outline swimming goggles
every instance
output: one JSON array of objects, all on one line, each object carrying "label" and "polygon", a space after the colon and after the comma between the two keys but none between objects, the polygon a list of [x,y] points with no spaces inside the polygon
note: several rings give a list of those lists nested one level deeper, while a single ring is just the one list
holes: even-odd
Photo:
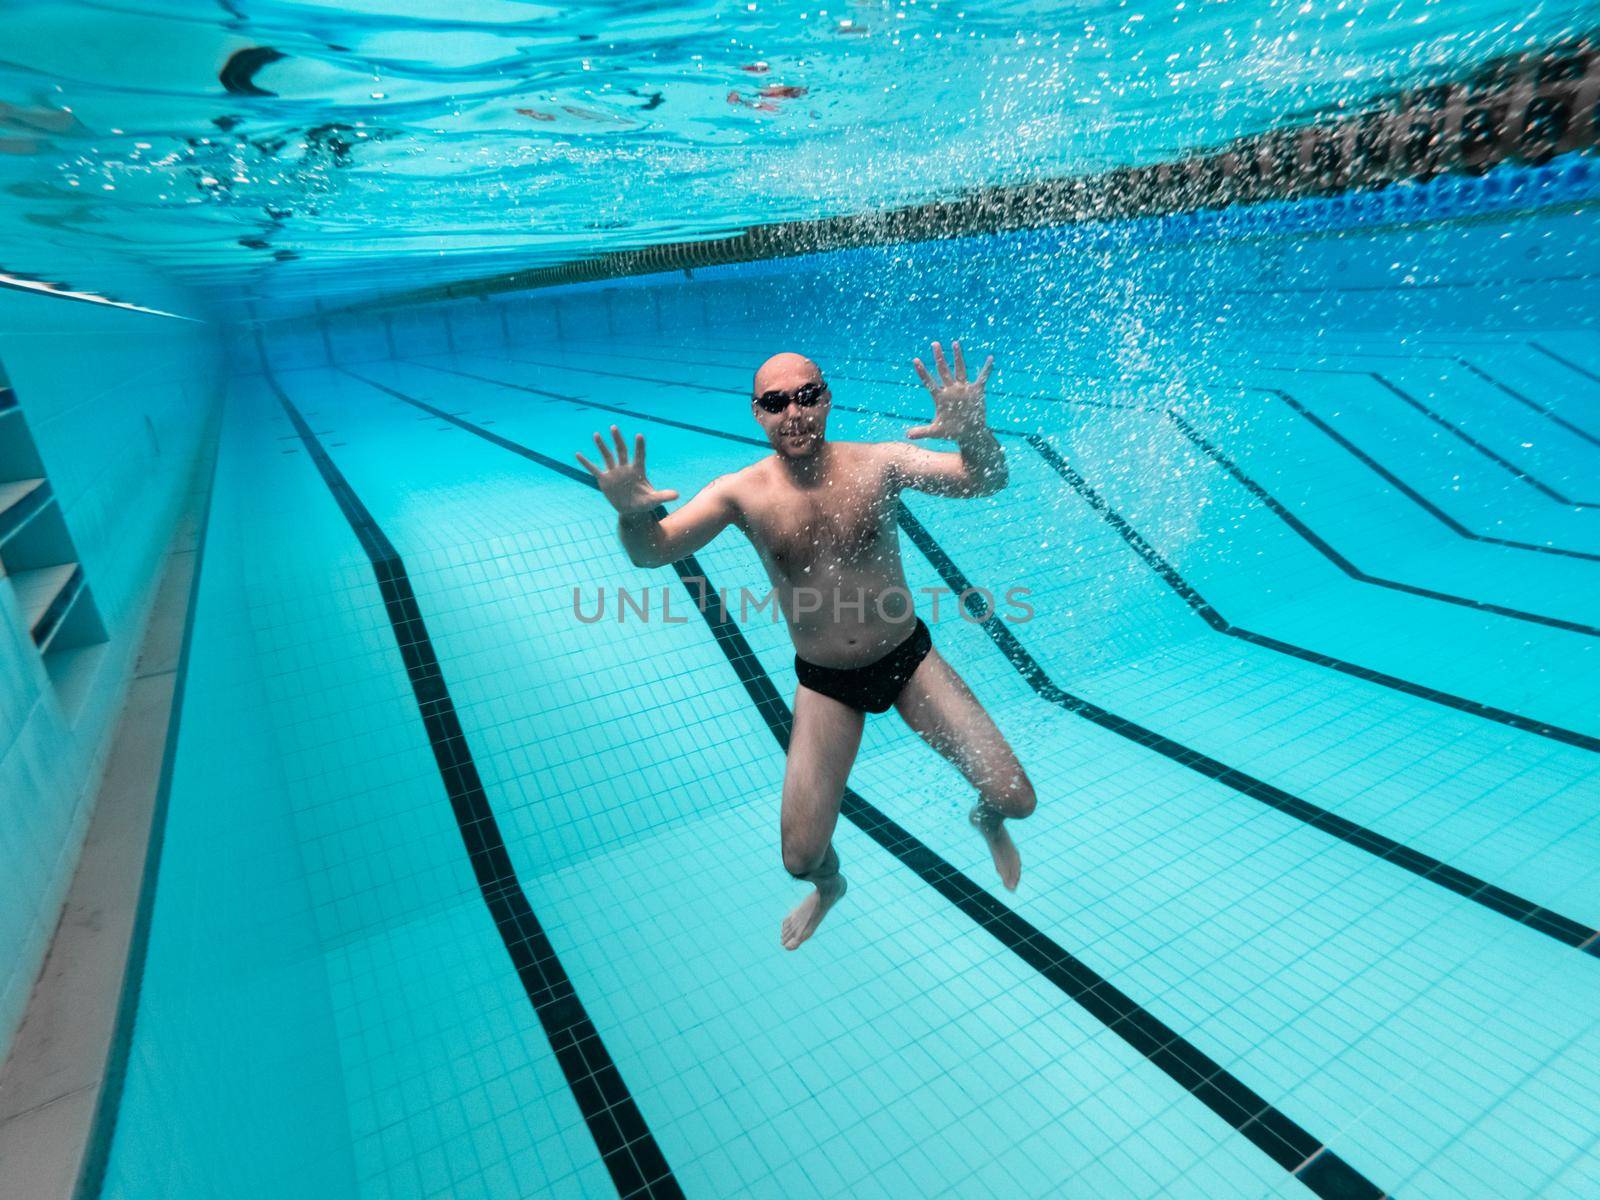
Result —
[{"label": "swimming goggles", "polygon": [[767,391],[754,398],[755,404],[765,412],[775,414],[784,412],[791,400],[803,407],[812,407],[819,403],[822,397],[829,390],[826,381],[817,380],[802,384],[792,392],[777,390]]}]

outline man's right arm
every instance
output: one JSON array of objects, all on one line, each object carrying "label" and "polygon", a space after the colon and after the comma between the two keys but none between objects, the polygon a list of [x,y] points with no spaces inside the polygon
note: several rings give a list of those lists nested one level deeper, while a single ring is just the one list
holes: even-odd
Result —
[{"label": "man's right arm", "polygon": [[652,510],[618,515],[618,536],[631,562],[639,567],[656,567],[674,562],[696,552],[709,542],[738,516],[732,474],[716,478],[682,506],[658,520]]}]

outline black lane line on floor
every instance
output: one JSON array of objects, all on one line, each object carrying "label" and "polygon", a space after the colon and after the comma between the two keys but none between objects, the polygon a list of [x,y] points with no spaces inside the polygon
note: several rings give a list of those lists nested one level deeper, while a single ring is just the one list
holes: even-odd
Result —
[{"label": "black lane line on floor", "polygon": [[[1521,897],[1204,754],[1071,693],[1056,683],[1003,621],[989,620],[980,625],[1020,676],[1041,699],[1337,839],[1580,951],[1600,958],[1600,931]],[[934,538],[902,502],[899,511],[900,526],[958,596],[973,585]],[[546,459],[516,442],[347,369],[345,373],[401,401],[435,415],[512,452],[544,463]],[[750,445],[766,447],[765,441],[560,394],[539,392],[547,397]],[[433,369],[518,390],[534,389],[455,371]],[[1188,587],[1174,572],[1174,587]]]},{"label": "black lane line on floor", "polygon": [[[1039,929],[1010,909],[848,786],[841,802],[841,814],[1034,969],[1319,1196],[1331,1200],[1384,1196],[1383,1192],[1314,1137]],[[692,555],[671,564],[780,747],[787,753],[793,716],[754,651],[722,606],[721,595]],[[567,465],[425,402],[347,371],[362,382],[597,492],[599,487],[587,470]],[[656,506],[657,518],[667,515],[665,506]]]},{"label": "black lane line on floor", "polygon": [[[1227,621],[1122,515],[1108,505],[1044,438],[1037,434],[995,428],[996,436],[1017,438],[1027,443],[1138,555],[1155,574],[1181,597],[1214,631],[1352,677],[1537,736],[1600,754],[1600,738],[1415,682],[1244,628]],[[767,448],[767,443],[690,424],[650,416],[652,420]],[[833,403],[835,409],[909,421],[922,420],[919,416]],[[514,388],[522,385],[421,363],[429,369]],[[562,366],[566,371],[631,379],[646,378],[588,368]],[[916,521],[902,503],[902,527],[915,538],[912,528]],[[678,386],[743,395],[727,389],[684,383]],[[622,408],[611,409],[632,416],[644,416]],[[668,381],[651,380],[661,386],[673,385]]]},{"label": "black lane line on floor", "polygon": [[1165,416],[1184,437],[1219,465],[1311,547],[1348,577],[1362,583],[1531,623],[1600,638],[1600,627],[1510,607],[1370,574],[1353,563],[1306,524],[1263,486],[1247,473],[1176,410],[1166,409]]},{"label": "black lane line on floor", "polygon": [[1456,356],[1454,361],[1498,390],[1576,436],[1600,448],[1600,438],[1566,419],[1547,406],[1535,400],[1464,357]]},{"label": "black lane line on floor", "polygon": [[[1387,359],[1410,363],[1421,361],[1447,362],[1462,367],[1483,381],[1530,410],[1596,446],[1600,446],[1600,439],[1509,384],[1490,371],[1458,353],[1429,354],[1425,353],[1404,354],[1375,351],[1331,351],[1319,354],[1303,350],[1287,350],[1269,349],[1265,353],[1288,359],[1312,359],[1316,362],[1343,361],[1357,364],[1370,359]],[[1262,361],[1261,354],[1245,348],[1231,347],[1228,352],[1246,358],[1246,362],[1232,365],[1236,368],[1289,371],[1316,370],[1315,366],[1296,364],[1286,367],[1272,366]],[[1341,369],[1356,373],[1369,373],[1368,369],[1359,365]]]},{"label": "black lane line on floor", "polygon": [[[1473,531],[1432,503],[1365,452],[1321,421],[1302,405],[1295,401],[1295,411],[1305,418],[1321,433],[1397,489],[1401,494],[1455,534],[1469,540],[1525,551],[1589,561],[1600,561],[1600,553],[1587,552],[1505,538]],[[1026,399],[1049,403],[1091,407],[1154,410],[1145,406],[1036,394],[1011,393]],[[1240,383],[1243,390],[1289,398],[1289,393],[1276,387]],[[1293,371],[1299,368],[1264,368],[1256,364],[1254,369]],[[900,382],[857,377],[867,382],[888,383]],[[693,351],[693,347],[683,346],[684,351]]]},{"label": "black lane line on floor", "polygon": [[1435,411],[1380,372],[1370,370],[1369,375],[1383,387],[1408,405],[1519,480],[1528,484],[1548,497],[1560,503],[1578,508],[1600,508],[1600,501],[1573,499],[1477,439],[1456,424]]},{"label": "black lane line on floor", "polygon": [[1480,441],[1391,380],[1381,371],[1316,367],[1295,367],[1291,368],[1265,367],[1264,370],[1295,373],[1357,376],[1369,378],[1386,391],[1514,478],[1560,504],[1581,509],[1600,507],[1600,501],[1573,499]]},{"label": "black lane line on floor", "polygon": [[1415,504],[1459,536],[1470,540],[1533,552],[1588,561],[1600,562],[1600,553],[1525,542],[1481,533],[1471,530],[1426,498],[1367,452],[1346,438],[1288,391],[1273,387],[1261,387],[1255,389],[1283,400],[1294,411],[1314,427]]},{"label": "black lane line on floor", "polygon": [[1580,375],[1596,383],[1600,383],[1600,375],[1589,369],[1536,341],[1530,340],[1528,344],[1535,350]]},{"label": "black lane line on floor", "polygon": [[1227,620],[1161,555],[1064,460],[1054,448],[1036,435],[1025,435],[1038,453],[1057,472],[1191,609],[1215,631],[1439,705],[1589,751],[1600,752],[1600,737],[1562,727],[1379,671],[1241,627]]},{"label": "black lane line on floor", "polygon": [[[1372,351],[1340,351],[1319,355],[1303,350],[1268,351],[1285,358],[1311,358],[1324,362],[1331,358],[1357,363],[1369,359],[1390,359],[1409,363],[1423,360],[1453,363],[1460,366],[1523,406],[1595,446],[1600,446],[1600,438],[1569,421],[1549,407],[1537,401],[1484,367],[1453,351],[1440,354],[1415,353],[1407,354]],[[1249,350],[1235,349],[1233,353],[1251,355]],[[1254,366],[1265,366],[1256,358]]]},{"label": "black lane line on floor", "polygon": [[[1356,565],[1311,528],[1216,445],[1210,441],[1175,408],[1133,404],[1117,405],[1046,396],[1031,396],[1027,398],[1052,403],[1117,408],[1162,416],[1192,443],[1239,482],[1308,545],[1347,576],[1355,581],[1462,607],[1589,636],[1600,637],[1600,627],[1484,601],[1370,574]],[[832,377],[887,384],[893,381],[868,379],[829,372]],[[616,357],[656,362],[643,356],[612,353]],[[724,369],[733,369],[728,363],[712,363]],[[1012,436],[1018,436],[1015,431],[1004,431]]]},{"label": "black lane line on floor", "polygon": [[683,1197],[683,1193],[523,891],[487,797],[401,557],[347,481],[270,370],[264,375],[370,561],[431,747],[481,893],[525,991],[532,1004],[618,1192],[623,1197]]},{"label": "black lane line on floor", "polygon": [[82,1162],[72,1194],[75,1200],[98,1200],[102,1191],[123,1097],[147,960],[182,718],[186,696],[194,629],[206,551],[225,414],[220,403],[214,416],[215,425],[204,443],[212,455],[200,508],[193,562],[160,768],[153,802],[145,856],[103,1077],[91,1119]]}]

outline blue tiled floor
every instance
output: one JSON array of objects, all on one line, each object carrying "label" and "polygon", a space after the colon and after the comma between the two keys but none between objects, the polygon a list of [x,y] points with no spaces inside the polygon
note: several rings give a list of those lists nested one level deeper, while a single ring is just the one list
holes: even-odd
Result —
[{"label": "blue tiled floor", "polygon": [[[635,340],[624,345],[500,350],[279,376],[404,562],[520,882],[676,1177],[689,1196],[1246,1196],[1304,1195],[1301,1183],[857,828],[842,822],[837,844],[852,890],[815,940],[794,956],[778,949],[777,922],[800,893],[780,868],[776,822],[782,752],[704,623],[586,624],[572,618],[573,587],[676,585],[673,574],[631,568],[593,491],[362,382],[384,383],[569,465],[597,427],[646,432],[655,481],[685,493],[761,450],[649,417],[755,435],[736,349]],[[1016,829],[1026,865],[1022,890],[997,897],[1385,1190],[1416,1197],[1590,1196],[1600,1190],[1600,961],[1043,699],[987,636],[946,603],[933,637],[1015,744],[1040,793],[1039,813]],[[594,1142],[475,890],[367,563],[263,380],[244,377],[231,397],[215,556],[245,574],[250,628],[326,970],[361,1196],[604,1195],[612,1188]],[[1600,922],[1600,756],[1216,632],[1023,443],[1012,440],[1008,491],[966,505],[911,496],[908,507],[970,579],[1032,586],[1038,614],[1016,634],[1058,685],[1176,742],[1592,927]],[[999,412],[1049,439],[1231,621],[1345,660],[1596,735],[1593,638],[1367,586],[1338,572],[1154,414],[1030,403],[1018,378]],[[1187,404],[1240,461],[1363,567],[1571,618],[1595,618],[1588,564],[1461,540],[1322,438],[1299,436],[1279,455],[1246,435],[1296,424],[1250,388],[1291,386],[1471,523],[1518,537],[1600,547],[1600,515],[1561,508],[1468,452],[1375,411],[1383,399],[1293,369],[1294,345],[1279,364]],[[961,779],[891,715],[870,723],[851,786],[940,856],[988,888],[994,871],[962,816],[968,800]],[[837,348],[837,402],[920,414],[917,390],[863,381],[895,370]],[[732,532],[698,556],[717,585],[763,589],[755,553]],[[789,700],[793,652],[781,624],[744,627],[759,666]],[[1507,341],[1477,355],[1523,383],[1548,377],[1553,364]],[[830,432],[850,440],[901,436],[903,421],[838,410]],[[1351,370],[1389,370],[1377,343],[1349,347]],[[927,558],[905,548],[913,589],[940,582]],[[638,415],[620,415],[515,389],[537,386]],[[1556,333],[1550,344],[1594,356],[1591,335]],[[1567,449],[1540,467],[1576,489]],[[1503,439],[1505,429],[1473,411],[1475,434]],[[670,389],[619,377],[667,372]]]}]

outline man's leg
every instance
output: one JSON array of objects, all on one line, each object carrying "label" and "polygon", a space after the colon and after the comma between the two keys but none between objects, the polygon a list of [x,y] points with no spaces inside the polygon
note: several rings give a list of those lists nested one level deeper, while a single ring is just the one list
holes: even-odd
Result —
[{"label": "man's leg", "polygon": [[795,694],[794,713],[782,798],[781,819],[782,854],[785,867],[795,878],[814,883],[816,890],[790,913],[781,926],[781,943],[791,951],[809,938],[832,905],[842,896],[846,887],[831,840],[838,818],[842,794],[862,738],[866,715],[800,684]]},{"label": "man's leg", "polygon": [[969,819],[986,839],[1001,880],[1008,889],[1016,889],[1020,876],[1020,857],[1003,824],[1004,820],[1023,818],[1032,813],[1036,805],[1034,789],[1016,756],[994,722],[959,675],[934,649],[927,654],[894,704],[897,711],[914,731],[955,765],[980,794]]}]

